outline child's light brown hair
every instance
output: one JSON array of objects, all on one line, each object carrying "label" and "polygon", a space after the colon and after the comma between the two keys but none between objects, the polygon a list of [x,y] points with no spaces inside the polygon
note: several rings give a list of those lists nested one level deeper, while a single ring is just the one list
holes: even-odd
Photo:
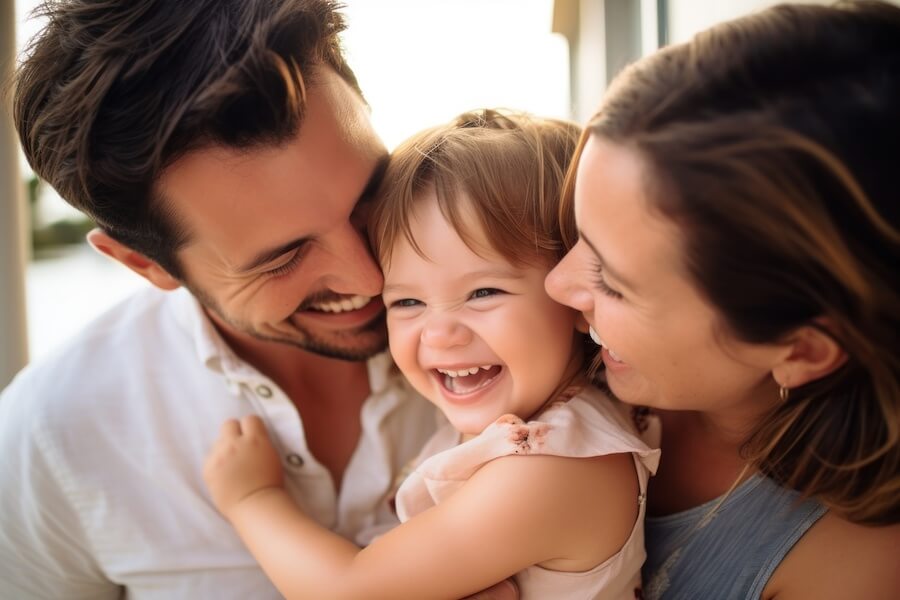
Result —
[{"label": "child's light brown hair", "polygon": [[[563,120],[539,118],[522,113],[494,110],[481,110],[462,114],[450,123],[425,130],[405,141],[393,153],[379,190],[369,230],[374,251],[383,267],[389,264],[394,243],[404,236],[418,253],[423,254],[412,234],[410,222],[416,205],[424,195],[434,189],[441,212],[467,245],[476,253],[483,252],[476,241],[482,232],[494,250],[512,264],[555,264],[566,252],[560,227],[573,227],[573,214],[560,215],[559,207],[562,184],[577,143],[581,128]],[[473,219],[481,228],[481,233],[470,230]],[[561,219],[571,222],[561,226]]]}]

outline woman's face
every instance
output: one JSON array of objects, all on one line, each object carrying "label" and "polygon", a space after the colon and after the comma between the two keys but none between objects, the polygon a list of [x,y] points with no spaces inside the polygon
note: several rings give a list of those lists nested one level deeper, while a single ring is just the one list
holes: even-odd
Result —
[{"label": "woman's face", "polygon": [[574,203],[579,235],[579,242],[548,276],[545,285],[552,298],[583,312],[602,344],[602,355],[611,391],[624,402],[664,409],[715,411],[741,406],[754,412],[776,403],[779,389],[771,377],[771,367],[785,348],[742,343],[725,333],[712,306],[701,296],[688,274],[682,249],[683,234],[675,223],[652,209],[646,186],[650,174],[637,151],[593,137],[586,144],[578,166]]}]

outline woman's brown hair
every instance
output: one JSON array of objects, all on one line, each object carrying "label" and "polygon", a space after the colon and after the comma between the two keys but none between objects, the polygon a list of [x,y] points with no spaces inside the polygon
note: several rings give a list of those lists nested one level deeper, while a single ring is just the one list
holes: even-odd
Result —
[{"label": "woman's brown hair", "polygon": [[[843,366],[826,377],[790,391],[789,398],[759,423],[742,450],[751,465],[782,484],[818,499],[847,518],[860,523],[883,524],[900,522],[900,239],[898,226],[897,165],[900,149],[900,8],[877,2],[852,2],[834,6],[784,5],[704,31],[687,44],[670,47],[632,66],[614,82],[584,136],[596,136],[639,152],[647,168],[647,191],[655,209],[681,227],[685,260],[698,289],[719,311],[723,330],[749,343],[777,342],[802,326],[819,327],[840,344],[849,358]],[[570,211],[575,171],[570,173],[563,210]]]}]

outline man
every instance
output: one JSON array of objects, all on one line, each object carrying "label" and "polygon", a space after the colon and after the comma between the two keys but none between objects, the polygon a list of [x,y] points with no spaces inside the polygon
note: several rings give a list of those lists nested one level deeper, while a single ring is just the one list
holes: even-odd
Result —
[{"label": "man", "polygon": [[383,352],[386,343],[380,273],[364,242],[367,205],[387,156],[372,128],[354,76],[341,55],[338,35],[345,25],[332,0],[69,0],[50,6],[49,21],[17,75],[14,115],[25,152],[35,171],[98,224],[89,243],[155,284],[96,321],[55,356],[25,369],[0,397],[0,598],[264,598],[278,595],[222,517],[215,512],[201,478],[202,461],[225,418],[260,414],[280,444],[291,494],[320,522],[361,543],[395,520],[387,505],[393,480],[432,432],[436,422],[432,408],[410,392]]}]

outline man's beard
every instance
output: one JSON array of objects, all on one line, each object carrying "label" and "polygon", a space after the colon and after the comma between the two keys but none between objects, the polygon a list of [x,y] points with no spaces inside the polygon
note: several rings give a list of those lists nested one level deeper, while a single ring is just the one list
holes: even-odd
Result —
[{"label": "man's beard", "polygon": [[335,332],[334,337],[347,339],[350,343],[345,345],[324,339],[293,323],[297,335],[292,337],[271,335],[260,332],[248,325],[232,318],[223,311],[211,297],[194,287],[185,285],[204,308],[210,311],[236,331],[263,341],[279,343],[295,347],[325,357],[354,362],[368,359],[386,349],[387,345],[387,335],[384,311],[368,323],[349,331]]},{"label": "man's beard", "polygon": [[358,361],[365,360],[383,351],[387,346],[387,336],[383,314],[370,323],[351,332],[340,334],[349,338],[362,338],[363,342],[359,344],[359,339],[354,347],[339,345],[323,340],[300,328],[297,330],[303,334],[303,340],[281,339],[260,335],[255,332],[246,332],[260,339],[288,344],[325,357],[349,361]]}]

